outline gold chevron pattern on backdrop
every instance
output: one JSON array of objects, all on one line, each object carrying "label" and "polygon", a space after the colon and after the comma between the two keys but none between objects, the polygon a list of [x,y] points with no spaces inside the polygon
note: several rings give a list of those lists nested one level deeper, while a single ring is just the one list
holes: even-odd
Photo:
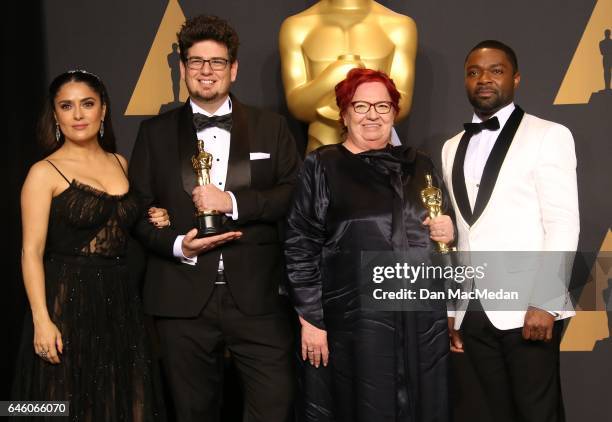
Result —
[{"label": "gold chevron pattern on backdrop", "polygon": [[[174,102],[173,81],[168,57],[172,52],[172,44],[176,42],[176,34],[185,20],[185,16],[177,0],[169,0],[168,4],[140,75],[124,115],[156,115],[164,104],[168,104]],[[180,81],[180,101],[185,101],[188,95],[184,82]]]},{"label": "gold chevron pattern on backdrop", "polygon": [[[589,279],[582,293],[576,314],[570,321],[561,343],[561,351],[592,351],[597,341],[603,340],[610,337],[609,324],[606,311],[606,305],[603,299],[603,291],[608,284],[608,280],[612,278],[612,230],[609,230],[602,243],[599,253],[594,262]],[[579,307],[583,307],[590,310],[581,311]]]},{"label": "gold chevron pattern on backdrop", "polygon": [[554,101],[554,105],[573,104],[584,104],[588,103],[592,93],[600,91],[604,88],[602,61],[602,56],[599,49],[599,43],[604,37],[604,31],[612,28],[612,0],[598,0],[588,22]]}]

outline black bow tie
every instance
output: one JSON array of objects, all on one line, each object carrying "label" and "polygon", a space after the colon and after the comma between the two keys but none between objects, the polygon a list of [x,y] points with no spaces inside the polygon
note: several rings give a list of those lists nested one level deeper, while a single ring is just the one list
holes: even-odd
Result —
[{"label": "black bow tie", "polygon": [[496,130],[500,128],[499,119],[495,116],[485,121],[480,123],[465,123],[464,125],[465,131],[475,135],[485,129],[492,130]]},{"label": "black bow tie", "polygon": [[196,131],[198,132],[207,128],[213,127],[217,127],[223,129],[227,131],[231,131],[232,124],[232,120],[231,113],[225,115],[219,116],[206,116],[202,114],[198,113],[194,113],[193,117],[193,121]]}]

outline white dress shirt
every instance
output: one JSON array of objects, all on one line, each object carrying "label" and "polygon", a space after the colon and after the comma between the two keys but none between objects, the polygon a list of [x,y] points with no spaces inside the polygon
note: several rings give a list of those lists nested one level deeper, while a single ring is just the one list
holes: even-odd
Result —
[{"label": "white dress shirt", "polygon": [[[221,190],[224,191],[227,175],[230,147],[230,132],[217,127],[209,127],[197,132],[197,138],[204,141],[204,150],[213,155],[213,161],[210,173],[210,179],[211,183]],[[212,114],[201,108],[190,99],[190,103],[193,113],[199,113],[208,116],[222,116],[231,113],[232,107],[231,101],[228,95],[225,102]],[[184,256],[182,249],[182,241],[185,235],[178,235],[174,243],[173,250],[173,255],[186,264],[195,265],[197,261],[197,256],[190,258]],[[232,202],[232,212],[225,214],[234,220],[238,220],[238,212],[236,200],[234,194],[228,191]],[[223,259],[221,255],[219,266],[219,271],[223,271]]]},{"label": "white dress shirt", "polygon": [[[491,117],[496,116],[498,119],[500,127],[496,130],[483,129],[482,131],[472,136],[467,149],[464,164],[464,173],[465,181],[469,202],[473,211],[477,196],[484,168],[490,154],[501,131],[515,108],[514,103],[511,103],[501,109]],[[482,121],[475,113],[472,120],[473,123],[481,123]]]}]

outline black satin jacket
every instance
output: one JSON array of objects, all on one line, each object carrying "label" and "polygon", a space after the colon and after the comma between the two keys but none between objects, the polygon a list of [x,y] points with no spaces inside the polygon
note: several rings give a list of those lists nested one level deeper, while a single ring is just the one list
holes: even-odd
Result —
[{"label": "black satin jacket", "polygon": [[455,219],[448,193],[431,160],[424,154],[412,148],[401,146],[353,154],[340,144],[320,148],[309,155],[304,162],[289,213],[285,249],[290,293],[297,312],[308,321],[319,328],[326,328],[325,318],[336,310],[336,301],[330,300],[330,294],[351,285],[358,276],[358,263],[345,261],[359,256],[360,251],[402,251],[412,248],[427,248],[433,251],[434,245],[429,236],[429,229],[421,224],[428,215],[421,201],[420,192],[426,187],[425,173],[431,174],[434,186],[441,188],[443,193],[443,213]]}]

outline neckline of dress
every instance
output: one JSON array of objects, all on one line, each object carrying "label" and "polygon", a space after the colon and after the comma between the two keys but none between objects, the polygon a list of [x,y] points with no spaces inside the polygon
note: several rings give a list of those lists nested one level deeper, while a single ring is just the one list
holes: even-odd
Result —
[{"label": "neckline of dress", "polygon": [[58,198],[71,188],[76,188],[87,193],[100,197],[105,197],[111,199],[118,200],[122,199],[130,193],[130,189],[124,193],[120,194],[111,194],[105,191],[85,183],[79,181],[75,178],[73,178],[68,187],[59,194],[52,199]]}]

